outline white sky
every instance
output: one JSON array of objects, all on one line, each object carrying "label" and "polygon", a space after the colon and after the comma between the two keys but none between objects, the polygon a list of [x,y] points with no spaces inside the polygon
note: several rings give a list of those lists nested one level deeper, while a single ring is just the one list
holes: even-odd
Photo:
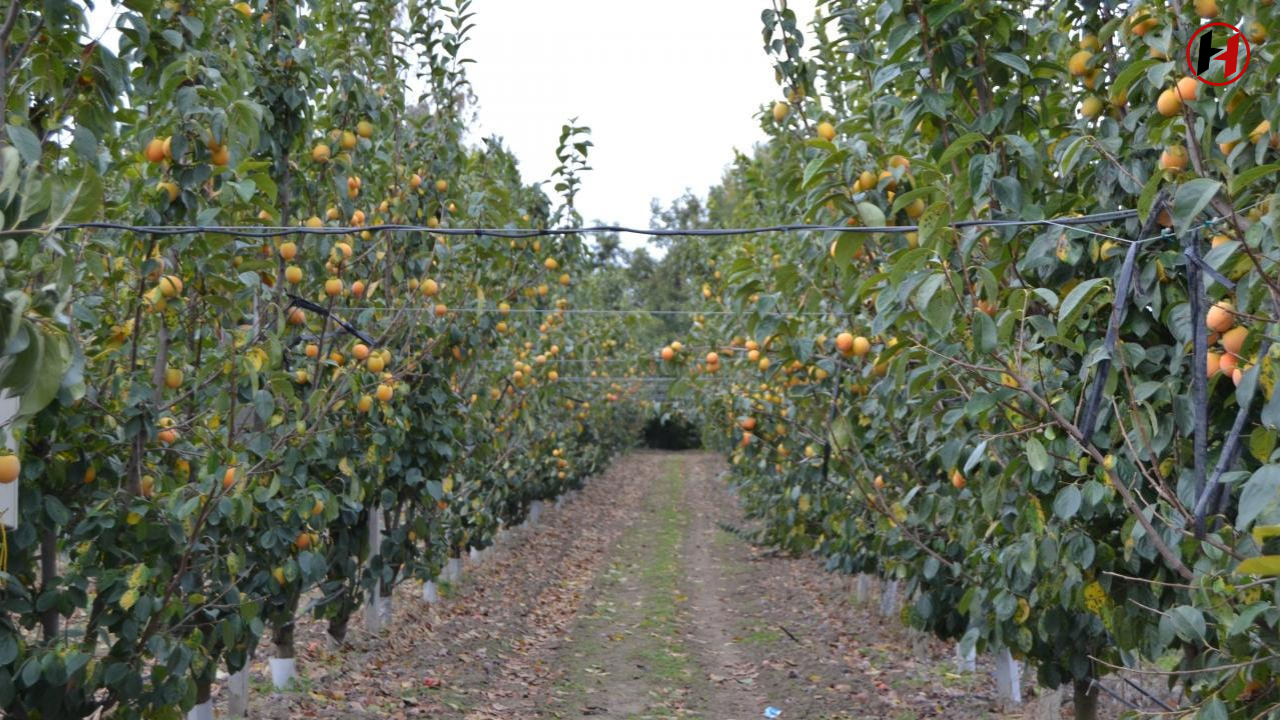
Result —
[{"label": "white sky", "polygon": [[[477,61],[467,71],[479,100],[480,134],[497,133],[516,152],[526,182],[547,178],[557,163],[554,154],[561,126],[571,117],[592,128],[591,170],[576,203],[586,222],[598,220],[648,228],[652,198],[665,206],[688,189],[701,196],[719,180],[736,147],[745,152],[766,138],[753,114],[759,106],[782,96],[762,41],[760,13],[768,0],[649,0],[645,2],[585,0],[475,0],[476,27],[464,52]],[[804,27],[812,17],[812,3],[792,3]],[[623,237],[626,247],[642,245],[642,237]]]},{"label": "white sky", "polygon": [[[476,61],[467,71],[479,103],[479,123],[471,139],[499,134],[518,157],[526,183],[547,179],[557,163],[554,152],[562,125],[571,118],[592,128],[590,166],[576,203],[585,220],[648,228],[652,198],[664,207],[688,188],[700,196],[719,181],[736,148],[745,152],[765,137],[754,114],[757,108],[782,96],[762,40],[760,14],[769,0],[474,0],[475,26],[463,53]],[[113,9],[110,2],[98,2],[90,18],[95,34],[109,23]],[[813,14],[813,2],[799,0],[791,4],[805,28]],[[623,236],[625,247],[642,246],[642,236]],[[114,31],[102,39],[114,47]]]}]

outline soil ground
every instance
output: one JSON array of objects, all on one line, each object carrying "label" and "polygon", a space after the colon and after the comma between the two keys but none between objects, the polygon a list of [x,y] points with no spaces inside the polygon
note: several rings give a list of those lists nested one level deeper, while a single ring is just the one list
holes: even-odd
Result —
[{"label": "soil ground", "polygon": [[331,652],[321,623],[301,618],[297,632],[299,683],[289,693],[270,690],[266,644],[252,668],[250,716],[257,718],[610,718],[699,718],[729,720],[764,717],[766,707],[778,708],[781,719],[1024,718],[1023,710],[1004,715],[996,709],[990,666],[980,659],[977,673],[956,673],[953,647],[907,630],[895,619],[880,616],[876,593],[859,603],[854,579],[824,572],[813,558],[789,558],[749,544],[721,528],[744,522],[723,477],[724,463],[712,453],[636,451],[624,457],[560,509],[548,508],[538,525],[512,533],[485,562],[467,566],[464,581],[445,590],[441,604],[425,605],[415,583],[397,590],[391,627],[375,636],[353,626],[348,648]]}]

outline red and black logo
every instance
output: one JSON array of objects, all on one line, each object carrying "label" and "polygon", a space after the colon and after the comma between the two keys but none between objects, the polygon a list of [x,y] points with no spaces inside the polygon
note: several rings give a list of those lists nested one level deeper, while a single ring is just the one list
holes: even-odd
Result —
[{"label": "red and black logo", "polygon": [[[1197,79],[1210,85],[1221,86],[1229,85],[1239,79],[1248,66],[1250,58],[1250,47],[1248,41],[1237,27],[1221,22],[1213,22],[1200,27],[1188,42],[1186,47],[1188,69]],[[1216,73],[1209,75],[1219,61],[1223,72],[1222,79],[1208,79],[1217,77]],[[1225,35],[1224,45],[1215,45],[1215,36]]]}]

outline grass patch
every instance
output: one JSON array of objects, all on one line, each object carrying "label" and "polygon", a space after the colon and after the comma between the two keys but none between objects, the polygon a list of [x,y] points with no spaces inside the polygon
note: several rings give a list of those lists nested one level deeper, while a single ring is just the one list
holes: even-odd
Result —
[{"label": "grass patch", "polygon": [[783,635],[779,632],[767,629],[753,631],[741,637],[739,642],[745,645],[751,645],[760,646],[776,644],[783,639]]},{"label": "grass patch", "polygon": [[[596,688],[596,700],[611,683],[639,683],[650,699],[661,702],[685,695],[692,684],[701,681],[683,640],[686,621],[682,613],[684,572],[681,551],[690,520],[683,509],[684,482],[683,461],[672,457],[646,497],[644,513],[621,537],[610,566],[597,580],[599,595],[590,614],[583,617],[572,632],[572,643],[561,652],[566,672],[555,693],[569,709],[592,703],[591,688]],[[637,665],[643,668],[637,679]]]}]

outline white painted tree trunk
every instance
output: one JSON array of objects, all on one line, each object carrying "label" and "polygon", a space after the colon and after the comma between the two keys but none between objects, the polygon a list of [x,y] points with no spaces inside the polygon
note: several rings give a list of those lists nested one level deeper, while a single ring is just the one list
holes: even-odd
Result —
[{"label": "white painted tree trunk", "polygon": [[913,654],[918,661],[925,662],[929,660],[931,655],[930,641],[931,637],[929,633],[911,629],[909,632]]},{"label": "white painted tree trunk", "polygon": [[1013,658],[1010,651],[1006,648],[997,652],[995,656],[995,675],[997,695],[1002,705],[1006,707],[1016,706],[1022,704],[1020,669],[1019,665]]},{"label": "white painted tree trunk", "polygon": [[857,601],[860,603],[866,603],[870,596],[870,576],[864,573],[859,575],[857,579]]},{"label": "white painted tree trunk", "polygon": [[970,648],[967,654],[962,651],[961,647],[958,643],[955,648],[956,662],[957,671],[962,673],[967,672],[971,673],[976,671],[976,649]]},{"label": "white painted tree trunk", "polygon": [[270,658],[269,663],[273,686],[278,690],[286,689],[290,683],[296,676],[296,662],[294,658]]},{"label": "white painted tree trunk", "polygon": [[1056,689],[1043,692],[1037,700],[1030,716],[1032,720],[1059,720],[1061,716],[1061,708],[1067,685],[1063,685]]},{"label": "white painted tree trunk", "polygon": [[429,603],[439,603],[440,599],[436,583],[432,581],[427,581],[423,583],[422,590],[422,600]]},{"label": "white painted tree trunk", "polygon": [[461,581],[462,577],[462,562],[460,557],[453,557],[448,560],[444,570],[443,578],[446,582],[453,583],[457,583]]},{"label": "white painted tree trunk", "polygon": [[[17,528],[19,517],[19,496],[18,492],[20,481],[16,481],[8,484],[0,484],[0,523],[9,528]],[[16,397],[11,397],[6,393],[0,392],[0,437],[3,441],[4,446],[11,452],[17,453],[17,444],[9,425],[11,420],[16,416],[20,405],[20,399]]]},{"label": "white painted tree trunk", "polygon": [[[371,598],[365,608],[365,622],[366,630],[371,633],[379,633],[384,626],[383,617],[383,606],[380,581],[374,581]],[[370,518],[368,526],[368,541],[370,550],[368,562],[371,566],[375,556],[380,553],[381,534],[381,515],[376,504],[371,509]]]},{"label": "white painted tree trunk", "polygon": [[211,700],[196,705],[187,713],[186,720],[213,720],[214,716],[213,711],[213,704]]},{"label": "white painted tree trunk", "polygon": [[881,596],[880,615],[887,617],[895,615],[897,610],[898,580],[894,580],[883,583]]},{"label": "white painted tree trunk", "polygon": [[536,500],[531,503],[526,523],[535,524],[539,522],[543,509],[544,503],[540,500]]},{"label": "white painted tree trunk", "polygon": [[479,564],[482,559],[482,551],[473,546],[469,548],[468,558],[468,562],[474,564]]},{"label": "white painted tree trunk", "polygon": [[248,705],[248,666],[227,677],[225,686],[227,694],[227,712],[229,718],[242,718],[246,716]]}]

